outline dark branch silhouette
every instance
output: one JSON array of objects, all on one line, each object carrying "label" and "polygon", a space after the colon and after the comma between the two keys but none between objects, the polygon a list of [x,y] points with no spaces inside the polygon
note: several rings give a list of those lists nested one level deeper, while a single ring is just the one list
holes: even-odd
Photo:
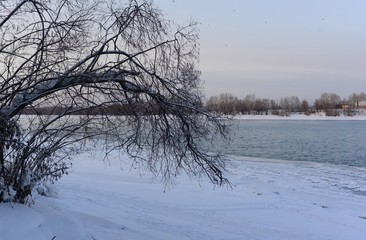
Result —
[{"label": "dark branch silhouette", "polygon": [[33,189],[45,181],[55,181],[65,173],[70,166],[69,157],[80,149],[86,149],[85,139],[97,141],[103,141],[106,154],[113,150],[122,150],[137,163],[146,166],[167,182],[182,172],[197,176],[206,175],[214,183],[219,185],[228,183],[223,174],[225,163],[221,156],[209,154],[205,142],[217,137],[225,137],[227,129],[220,116],[209,112],[203,106],[200,85],[200,73],[196,68],[198,57],[198,46],[197,23],[191,22],[182,28],[165,19],[163,14],[148,0],[139,1],[131,0],[119,5],[111,4],[106,1],[39,1],[30,0],[17,3],[13,1],[0,1],[0,202],[9,201],[26,202]]}]

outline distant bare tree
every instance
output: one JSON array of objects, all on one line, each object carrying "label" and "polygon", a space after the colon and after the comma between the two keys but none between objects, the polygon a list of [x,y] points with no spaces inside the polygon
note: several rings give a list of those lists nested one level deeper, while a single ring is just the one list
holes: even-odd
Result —
[{"label": "distant bare tree", "polygon": [[321,110],[321,106],[319,100],[320,99],[315,99],[313,106],[313,107],[317,113],[318,112]]},{"label": "distant bare tree", "polygon": [[271,114],[274,115],[279,115],[279,110],[280,106],[276,103],[276,101],[272,99],[271,101],[270,99],[270,106]]},{"label": "distant bare tree", "polygon": [[341,101],[341,100],[340,96],[334,93],[322,93],[319,99],[319,104],[321,109],[324,110],[327,116],[336,116],[340,115],[340,113],[337,109],[337,105],[339,105]]},{"label": "distant bare tree", "polygon": [[309,115],[309,104],[307,100],[305,99],[303,99],[301,103],[300,109],[301,107],[301,112],[305,113],[305,114]]},{"label": "distant bare tree", "polygon": [[[12,1],[0,1],[0,202],[13,201],[25,203],[35,187],[43,181],[55,181],[65,173],[69,167],[68,158],[81,140],[104,136],[106,154],[115,149],[124,150],[132,159],[146,166],[166,181],[183,172],[192,175],[207,175],[214,184],[228,183],[222,173],[226,163],[218,155],[209,155],[201,143],[218,135],[225,136],[226,128],[219,115],[207,112],[203,106],[200,88],[200,72],[195,68],[198,57],[197,31],[195,22],[180,27],[165,19],[163,14],[148,0],[131,0],[121,3],[105,1],[81,0],[34,0]],[[112,116],[108,114],[89,114],[113,106],[123,106],[128,114],[124,116]],[[42,115],[38,110],[47,107],[48,115]],[[25,116],[26,112],[34,114]]]},{"label": "distant bare tree", "polygon": [[219,100],[218,96],[211,96],[206,103],[206,107],[208,111],[219,113],[220,112],[219,107]]},{"label": "distant bare tree", "polygon": [[240,103],[239,99],[231,94],[227,93],[223,93],[218,96],[211,96],[207,102],[206,104],[206,108],[210,111],[211,111],[227,115],[235,115],[239,113],[240,109]]},{"label": "distant bare tree", "polygon": [[253,108],[255,115],[261,115],[267,112],[268,112],[269,106],[267,106],[267,103],[265,99],[262,99],[258,98],[254,100]]},{"label": "distant bare tree", "polygon": [[252,114],[252,112],[254,107],[254,103],[256,98],[254,94],[249,94],[244,98],[244,102],[248,111],[248,114]]},{"label": "distant bare tree", "polygon": [[366,100],[366,93],[360,92],[362,93],[356,94],[358,93],[353,93],[353,94],[349,96],[349,103],[353,106],[351,107],[358,108],[359,108],[361,102],[365,102]]},{"label": "distant bare tree", "polygon": [[285,111],[286,115],[288,115],[294,112],[299,112],[301,104],[299,98],[295,96],[289,96],[291,97],[286,97],[281,99],[280,101],[280,105],[283,111]]},{"label": "distant bare tree", "polygon": [[237,113],[238,103],[238,98],[229,93],[221,93],[218,98],[219,110],[222,113],[226,115],[234,115]]}]

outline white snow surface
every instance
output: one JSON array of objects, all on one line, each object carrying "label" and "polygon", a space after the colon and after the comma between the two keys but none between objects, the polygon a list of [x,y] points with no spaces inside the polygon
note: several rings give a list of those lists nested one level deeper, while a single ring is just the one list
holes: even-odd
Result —
[{"label": "white snow surface", "polygon": [[315,163],[295,162],[245,158],[241,159],[234,159],[227,175],[233,184],[233,189],[222,187],[215,187],[205,179],[199,181],[183,176],[178,177],[174,186],[166,188],[147,171],[131,169],[128,158],[114,154],[108,162],[103,162],[101,151],[94,155],[84,153],[75,160],[73,170],[53,186],[51,196],[45,197],[34,195],[35,205],[28,206],[6,203],[0,204],[0,239],[19,240],[120,240],[129,239],[140,240],[158,240],[167,239],[184,240],[225,239],[229,240],[250,239],[312,239],[317,240],[366,239],[366,169]]}]

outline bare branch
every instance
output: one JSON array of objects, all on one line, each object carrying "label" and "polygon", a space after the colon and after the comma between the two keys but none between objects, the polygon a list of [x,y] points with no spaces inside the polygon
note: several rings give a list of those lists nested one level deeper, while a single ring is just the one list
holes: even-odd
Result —
[{"label": "bare branch", "polygon": [[209,154],[213,149],[208,146],[211,139],[227,136],[227,127],[221,116],[210,113],[203,107],[200,72],[196,67],[198,59],[198,43],[197,24],[193,22],[181,28],[166,19],[150,0],[130,0],[120,4],[103,1],[61,1],[51,0],[46,2],[28,0],[16,4],[10,0],[0,13],[0,201],[11,201],[26,202],[33,188],[41,181],[55,181],[65,173],[70,165],[67,159],[74,153],[88,148],[86,141],[103,142],[106,155],[113,150],[119,150],[129,155],[136,165],[144,165],[167,183],[183,172],[192,176],[207,176],[215,185],[229,183],[223,174],[226,161],[216,154]]}]

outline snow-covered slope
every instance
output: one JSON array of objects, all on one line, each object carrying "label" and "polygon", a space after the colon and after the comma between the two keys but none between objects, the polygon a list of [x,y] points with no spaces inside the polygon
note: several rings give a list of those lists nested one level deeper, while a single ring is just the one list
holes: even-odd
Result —
[{"label": "snow-covered slope", "polygon": [[71,239],[90,240],[109,240],[126,239],[130,240],[193,239],[292,239],[336,240],[341,239],[364,239],[366,233],[366,169],[313,163],[274,161],[255,159],[236,160],[229,176],[234,185],[233,189],[215,188],[205,180],[198,182],[182,176],[177,179],[175,186],[167,188],[153,178],[150,173],[129,168],[128,159],[118,160],[117,155],[107,163],[103,163],[101,153],[94,156],[82,155],[76,160],[73,170],[53,187],[54,193],[49,197],[34,196],[35,204],[30,207],[26,206],[5,204],[0,204],[0,239],[25,240],[67,240]]}]

